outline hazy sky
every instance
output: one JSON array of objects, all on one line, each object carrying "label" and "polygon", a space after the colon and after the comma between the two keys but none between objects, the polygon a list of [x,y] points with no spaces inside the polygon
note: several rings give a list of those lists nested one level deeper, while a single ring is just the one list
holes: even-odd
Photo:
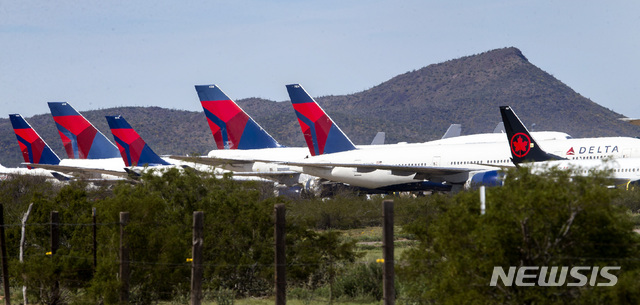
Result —
[{"label": "hazy sky", "polygon": [[3,117],[12,112],[30,116],[49,112],[46,101],[68,101],[80,111],[118,106],[152,106],[201,111],[193,85],[215,83],[234,99],[260,97],[280,101],[288,100],[285,84],[300,83],[314,96],[350,94],[373,87],[399,74],[433,64],[494,49],[513,46],[519,48],[529,61],[595,102],[629,117],[640,117],[640,1],[539,1],[495,0],[473,1],[377,1],[373,0],[275,1],[236,0],[230,1],[118,1],[55,1],[0,1],[0,107]]}]

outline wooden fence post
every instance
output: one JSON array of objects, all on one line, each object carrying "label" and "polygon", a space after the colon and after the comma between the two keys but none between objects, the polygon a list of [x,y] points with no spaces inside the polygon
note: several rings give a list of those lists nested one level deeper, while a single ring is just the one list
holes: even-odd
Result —
[{"label": "wooden fence post", "polygon": [[285,204],[277,204],[274,209],[275,227],[274,238],[275,236],[275,275],[276,305],[286,305],[286,274],[285,239]]},{"label": "wooden fence post", "polygon": [[6,245],[4,225],[5,225],[4,221],[3,212],[3,206],[4,205],[0,204],[0,248],[2,264],[2,276],[4,292],[4,305],[10,305],[10,290],[9,281],[7,260]]},{"label": "wooden fence post", "polygon": [[53,257],[57,251],[59,247],[59,238],[60,234],[59,229],[59,213],[56,211],[51,211],[50,214],[50,222],[51,252],[51,256]]},{"label": "wooden fence post", "polygon": [[[50,211],[50,223],[51,245],[51,257],[53,262],[56,263],[56,257],[55,255],[59,247],[60,240],[59,219],[59,215],[58,211]],[[52,300],[53,304],[58,304],[60,297],[60,293],[58,277],[57,271],[56,273],[55,280],[52,293]]]},{"label": "wooden fence post", "polygon": [[197,211],[193,213],[193,224],[192,257],[191,289],[191,305],[200,305],[202,300],[202,289],[203,267],[203,229],[204,213],[201,211]]},{"label": "wooden fence post", "polygon": [[97,270],[97,212],[95,207],[93,207],[92,210],[93,233],[93,250],[92,248],[93,256],[93,260],[94,272],[98,271]]},{"label": "wooden fence post", "polygon": [[[19,260],[20,264],[24,264],[24,250],[26,235],[26,223],[33,207],[33,203],[30,203],[26,213],[23,216],[21,223],[21,237],[20,241]],[[27,293],[26,278],[27,280],[26,274],[22,273],[23,283],[22,289],[23,299],[23,304],[29,304],[28,299]]]},{"label": "wooden fence post", "polygon": [[394,272],[394,238],[393,229],[394,223],[393,200],[383,200],[383,257],[384,261],[383,270],[383,304],[387,305],[391,305],[395,304]]},{"label": "wooden fence post", "polygon": [[130,280],[129,251],[126,241],[125,228],[129,221],[129,212],[120,212],[120,267],[119,269],[121,285],[119,300],[121,304],[128,304],[129,300],[129,278]]}]

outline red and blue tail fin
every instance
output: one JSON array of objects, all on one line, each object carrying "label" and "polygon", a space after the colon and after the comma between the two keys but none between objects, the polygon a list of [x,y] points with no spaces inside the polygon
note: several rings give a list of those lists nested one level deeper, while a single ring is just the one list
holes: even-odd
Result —
[{"label": "red and blue tail fin", "polygon": [[74,159],[93,159],[116,158],[120,156],[117,147],[112,143],[96,128],[85,118],[72,107],[69,103],[63,102],[49,102],[48,104],[57,127],[64,146],[69,158]]},{"label": "red and blue tail fin", "polygon": [[21,150],[25,163],[56,165],[60,163],[60,158],[55,153],[20,114],[10,114],[9,116]]},{"label": "red and blue tail fin", "polygon": [[209,125],[214,137],[218,149],[256,149],[281,147],[281,145],[260,126],[216,85],[197,85],[195,86]]},{"label": "red and blue tail fin", "polygon": [[144,166],[171,165],[156,154],[122,116],[106,116],[107,121],[126,166]]},{"label": "red and blue tail fin", "polygon": [[304,89],[301,85],[297,84],[286,85],[286,87],[303,133],[312,156],[351,150],[357,149],[351,141],[315,101]]}]

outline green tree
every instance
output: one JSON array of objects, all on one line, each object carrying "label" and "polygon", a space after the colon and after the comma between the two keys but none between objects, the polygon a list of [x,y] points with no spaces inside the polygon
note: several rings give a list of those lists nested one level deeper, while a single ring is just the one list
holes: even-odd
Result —
[{"label": "green tree", "polygon": [[[228,176],[221,179],[210,174],[172,169],[160,175],[153,173],[145,174],[137,184],[120,184],[114,190],[114,196],[97,202],[105,223],[117,223],[119,212],[126,211],[130,213],[130,221],[126,228],[127,240],[130,249],[132,298],[138,303],[146,304],[188,294],[191,266],[185,260],[191,256],[192,219],[194,211],[204,211],[204,288],[210,291],[230,289],[240,296],[261,296],[272,294],[274,252],[273,245],[273,205],[287,200],[280,198],[270,198],[262,201],[261,184],[235,181]],[[318,233],[293,224],[287,225],[288,261],[309,263],[302,269],[291,268],[291,283],[303,282],[320,270],[321,263],[328,259],[337,262],[354,259],[353,244],[341,241],[335,232]],[[98,234],[101,241],[100,262],[91,289],[107,303],[115,303],[118,286],[113,280],[117,270],[117,255],[119,226],[103,226]]]},{"label": "green tree", "polygon": [[[126,228],[126,242],[130,251],[131,270],[130,301],[137,304],[152,304],[162,300],[179,300],[188,295],[191,265],[185,260],[191,256],[193,211],[205,211],[204,251],[205,269],[204,288],[210,291],[225,291],[242,296],[259,296],[272,294],[274,252],[273,247],[273,207],[275,203],[292,204],[285,199],[265,195],[263,185],[249,182],[243,183],[232,180],[229,176],[218,178],[211,174],[185,170],[172,169],[159,174],[153,171],[145,174],[136,183],[122,182],[97,186],[92,183],[74,182],[59,187],[44,180],[27,177],[17,177],[0,183],[0,198],[5,204],[5,219],[11,270],[11,286],[28,285],[30,301],[47,304],[88,304],[92,303],[117,304],[120,285],[118,277],[120,235],[119,212],[130,212],[130,220]],[[308,229],[288,215],[287,234],[288,283],[293,286],[302,286],[317,279],[318,286],[332,280],[343,263],[355,260],[354,242],[344,242],[337,231],[318,232]],[[54,256],[45,255],[50,249],[50,211],[58,211],[60,220],[60,247]],[[25,264],[17,263],[20,234],[20,220],[31,202],[33,207],[27,226]],[[98,266],[93,268],[91,215],[93,206],[98,210]],[[53,293],[56,281],[60,288],[59,299]]]},{"label": "green tree", "polygon": [[[419,241],[418,245],[404,253],[405,266],[401,268],[401,275],[409,298],[420,303],[457,304],[465,303],[484,304],[574,304],[631,303],[639,303],[637,290],[638,271],[639,237],[633,230],[633,222],[624,208],[611,202],[622,195],[620,191],[606,188],[608,182],[606,173],[593,172],[590,177],[572,177],[570,172],[552,168],[542,173],[533,174],[526,168],[508,170],[504,186],[487,189],[487,209],[485,215],[480,215],[478,192],[463,192],[447,200],[433,200],[428,203],[433,207],[415,221],[404,226],[405,230],[414,234]],[[614,287],[539,287],[504,286],[500,280],[494,288],[489,284],[495,265],[506,269],[510,266],[621,266],[621,270],[617,275],[621,283]]]},{"label": "green tree", "polygon": [[[74,182],[59,189],[58,193],[46,192],[42,193],[37,192],[30,196],[33,207],[27,223],[25,255],[25,264],[19,264],[15,256],[11,263],[13,278],[27,286],[30,300],[48,304],[58,304],[65,303],[69,294],[75,294],[88,287],[93,274],[92,258],[91,253],[92,241],[91,227],[87,226],[91,221],[91,209],[90,194],[87,190],[87,184]],[[52,211],[58,211],[59,217],[60,244],[57,252],[51,256],[46,253],[51,251],[50,236],[50,219]],[[20,236],[18,232],[10,236],[9,243],[18,249]],[[23,213],[27,211],[27,206],[22,206]],[[20,220],[16,220],[12,223],[19,224]],[[37,185],[32,185],[33,188],[38,189]],[[56,289],[60,293],[53,293]],[[19,225],[14,227],[19,230]]]}]

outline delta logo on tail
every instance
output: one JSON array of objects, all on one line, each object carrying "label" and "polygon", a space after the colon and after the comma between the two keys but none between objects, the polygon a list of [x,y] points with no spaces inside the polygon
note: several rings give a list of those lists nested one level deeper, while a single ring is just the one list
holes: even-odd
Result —
[{"label": "delta logo on tail", "polygon": [[122,116],[106,116],[106,118],[117,146],[124,161],[127,167],[134,166],[140,166],[147,165],[151,166],[160,165],[170,165],[156,154],[152,150],[133,128],[128,123]]},{"label": "delta logo on tail", "polygon": [[230,98],[216,85],[196,85],[195,87],[197,92],[218,149],[250,149],[273,148],[282,146],[252,119]]},{"label": "delta logo on tail", "polygon": [[303,133],[306,142],[311,154],[313,156],[356,149],[353,144],[340,129],[327,115],[309,94],[298,84],[286,85],[294,109]]},{"label": "delta logo on tail", "polygon": [[20,114],[10,114],[9,116],[23,156],[25,163],[42,164],[56,165],[60,163],[60,159]]},{"label": "delta logo on tail", "polygon": [[69,104],[65,102],[49,102],[48,104],[55,122],[67,154],[70,159],[92,159],[115,158],[119,157],[118,149],[100,132],[87,120]]}]

